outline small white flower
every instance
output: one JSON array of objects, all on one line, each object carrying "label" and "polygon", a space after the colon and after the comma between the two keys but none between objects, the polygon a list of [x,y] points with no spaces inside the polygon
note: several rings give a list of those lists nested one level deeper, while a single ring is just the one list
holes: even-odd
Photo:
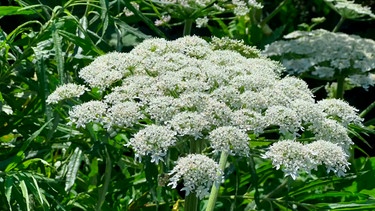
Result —
[{"label": "small white flower", "polygon": [[206,16],[202,18],[197,18],[196,21],[196,27],[199,28],[206,27],[208,23],[209,19],[208,20],[207,16]]},{"label": "small white flower", "polygon": [[156,25],[154,26],[159,26],[166,25],[171,20],[171,16],[169,15],[163,15],[161,18],[161,19],[156,20],[154,24]]}]

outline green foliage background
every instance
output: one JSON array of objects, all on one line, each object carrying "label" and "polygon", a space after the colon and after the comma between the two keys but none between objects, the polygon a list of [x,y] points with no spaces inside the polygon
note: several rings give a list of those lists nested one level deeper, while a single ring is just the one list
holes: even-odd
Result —
[{"label": "green foliage background", "polygon": [[[130,4],[128,0],[64,0],[60,1],[36,0],[10,0],[0,2],[0,210],[182,210],[183,194],[159,184],[165,175],[159,175],[155,166],[148,161],[144,164],[135,164],[133,151],[122,146],[126,143],[126,137],[120,135],[110,140],[100,128],[91,127],[85,134],[68,126],[66,118],[70,106],[64,105],[53,107],[46,104],[46,98],[57,86],[69,82],[81,82],[77,75],[79,70],[90,63],[97,56],[114,51],[128,51],[143,40],[152,37],[161,37],[172,39],[182,36],[182,25],[156,27],[152,24],[159,15],[159,8],[147,1],[143,1],[141,11],[130,17],[123,15],[123,9]],[[270,162],[249,159],[231,160],[231,166],[226,170],[225,185],[221,187],[216,210],[254,210],[254,200],[259,200],[263,210],[375,210],[375,162],[373,126],[374,112],[366,115],[367,129],[351,128],[357,144],[351,160],[351,168],[346,177],[340,178],[325,175],[325,171],[319,171],[317,176],[307,177],[294,181],[284,181],[282,172],[274,170]],[[263,10],[256,14],[255,21],[242,18],[231,20],[224,17],[213,20],[208,28],[194,28],[192,33],[208,39],[212,36],[242,39],[247,44],[261,48],[288,33],[298,29],[308,29],[312,24],[311,17],[326,17],[326,21],[318,27],[332,29],[340,17],[321,0],[307,1],[298,0],[280,1],[265,1]],[[345,98],[353,105],[363,110],[374,101],[374,88],[366,92],[357,88],[347,92]],[[342,31],[370,38],[375,38],[374,21],[362,22],[347,21],[342,27]],[[267,33],[262,22],[263,15],[272,13],[280,4],[280,9],[267,23]],[[255,141],[252,146],[255,154],[264,143]],[[323,84],[319,81],[308,81],[313,89]],[[317,88],[317,97],[324,98],[326,93]],[[375,2],[368,0],[364,4],[374,7]],[[82,96],[87,98],[96,96]]]}]

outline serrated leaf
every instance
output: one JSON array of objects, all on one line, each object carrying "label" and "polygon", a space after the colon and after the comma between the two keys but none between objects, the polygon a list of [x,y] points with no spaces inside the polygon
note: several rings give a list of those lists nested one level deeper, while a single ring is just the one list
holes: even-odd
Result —
[{"label": "serrated leaf", "polygon": [[56,25],[54,24],[53,23],[52,30],[52,35],[54,46],[55,54],[55,58],[57,66],[57,70],[59,75],[60,81],[60,83],[64,84],[65,83],[64,64],[64,59],[62,51],[61,40],[61,38],[58,33],[58,29],[56,29]]},{"label": "serrated leaf", "polygon": [[65,191],[68,191],[74,185],[77,175],[81,160],[82,160],[82,150],[77,147],[74,151],[74,152],[70,158],[67,168],[68,168],[66,176],[65,189]]}]

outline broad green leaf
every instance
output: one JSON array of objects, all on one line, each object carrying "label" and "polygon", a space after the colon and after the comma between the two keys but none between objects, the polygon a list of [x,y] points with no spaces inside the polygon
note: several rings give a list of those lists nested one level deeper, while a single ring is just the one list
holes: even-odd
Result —
[{"label": "broad green leaf", "polygon": [[21,180],[19,185],[21,189],[22,194],[26,202],[26,210],[29,211],[30,211],[30,204],[28,190],[26,185],[25,180]]},{"label": "broad green leaf", "polygon": [[77,175],[78,171],[82,158],[82,150],[77,147],[74,151],[70,158],[69,162],[67,168],[68,166],[67,175],[66,173],[65,191],[71,190],[69,189],[74,185]]},{"label": "broad green leaf", "polygon": [[100,0],[101,10],[102,28],[103,26],[102,33],[102,37],[104,37],[104,36],[109,24],[109,16],[108,14],[109,4],[108,0]]}]

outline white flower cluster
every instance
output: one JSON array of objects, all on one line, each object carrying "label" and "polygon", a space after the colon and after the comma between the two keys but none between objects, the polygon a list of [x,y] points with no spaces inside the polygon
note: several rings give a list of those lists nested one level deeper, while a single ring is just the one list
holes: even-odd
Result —
[{"label": "white flower cluster", "polygon": [[211,145],[211,146],[214,150],[214,154],[216,152],[226,152],[231,155],[249,156],[249,140],[248,136],[245,132],[241,130],[236,127],[230,126],[222,126],[224,127],[219,127],[214,130],[210,132],[209,138]]},{"label": "white flower cluster", "polygon": [[292,74],[306,74],[328,80],[332,80],[339,76],[343,76],[348,77],[349,82],[354,85],[360,85],[366,88],[375,83],[373,75],[369,72],[375,69],[375,64],[374,60],[375,52],[375,41],[370,39],[365,39],[358,36],[341,33],[336,33],[330,32],[320,29],[309,32],[297,31],[283,37],[287,40],[277,41],[267,46],[263,52],[265,55],[280,61],[286,66],[288,72]]},{"label": "white flower cluster", "polygon": [[310,174],[312,170],[317,170],[317,166],[324,165],[327,169],[327,173],[332,171],[339,176],[343,176],[350,164],[347,160],[348,156],[340,146],[326,141],[320,140],[304,145],[302,143],[291,140],[282,140],[271,145],[269,151],[264,154],[263,157],[272,160],[272,164],[278,169],[282,169],[285,173],[285,176],[291,176],[294,180],[298,177],[300,170]]},{"label": "white flower cluster", "polygon": [[[249,156],[249,133],[259,137],[266,132],[278,133],[281,139],[296,139],[300,137],[331,142],[346,151],[352,143],[347,133],[347,125],[351,123],[359,123],[360,119],[356,115],[356,110],[342,101],[323,101],[316,103],[311,92],[304,81],[293,77],[280,78],[280,64],[263,57],[256,57],[256,51],[251,52],[250,48],[242,47],[242,54],[251,55],[250,59],[236,52],[233,46],[242,44],[222,39],[216,39],[213,44],[195,36],[188,36],[172,41],[156,38],[147,40],[137,46],[130,53],[108,54],[108,59],[103,62],[103,56],[93,62],[93,67],[99,67],[108,74],[122,72],[114,82],[113,77],[102,77],[96,70],[89,71],[91,64],[82,70],[86,83],[93,85],[103,80],[103,85],[94,85],[105,88],[102,101],[92,101],[73,107],[70,113],[71,123],[83,128],[88,123],[97,123],[102,125],[110,134],[140,128],[132,136],[126,146],[133,148],[138,161],[144,156],[150,156],[152,162],[164,161],[169,149],[187,140],[207,142],[215,153],[226,152],[231,155]],[[184,190],[194,192],[202,197],[206,191],[200,180],[187,180]],[[173,187],[182,176],[178,173],[183,167],[189,169],[182,175],[195,175],[196,169],[186,164],[174,169]],[[266,157],[272,159],[276,165],[282,166],[284,161],[278,164],[275,159],[290,159],[274,150],[269,150]],[[328,156],[325,161],[323,154],[315,164],[335,168]],[[297,141],[290,144],[290,148],[295,148],[296,153],[303,153]],[[288,167],[290,174],[295,175],[296,168]],[[303,163],[305,158],[301,155],[299,162]],[[224,50],[218,49],[218,46],[223,46]],[[300,157],[294,157],[294,161]]]},{"label": "white flower cluster", "polygon": [[65,84],[58,87],[56,89],[53,93],[49,95],[46,101],[49,104],[54,104],[58,103],[58,102],[69,98],[78,97],[85,93],[85,91],[87,91],[89,90],[85,87],[86,86],[69,83],[67,84]]},{"label": "white flower cluster", "polygon": [[189,154],[188,156],[177,159],[176,165],[170,173],[170,175],[174,175],[170,178],[170,182],[168,185],[172,186],[172,188],[176,188],[179,181],[182,179],[184,186],[181,190],[186,192],[186,196],[194,192],[196,196],[201,199],[209,194],[210,189],[212,185],[218,185],[223,179],[223,173],[220,169],[218,164],[207,156],[199,154]]},{"label": "white flower cluster", "polygon": [[[163,17],[171,17],[181,19],[190,19],[195,20],[198,28],[205,27],[209,21],[209,17],[212,16],[219,14],[217,13],[232,12],[236,16],[243,16],[248,15],[252,8],[259,9],[263,8],[263,5],[255,0],[161,0],[156,2],[168,13]],[[166,22],[162,20],[158,20],[154,23],[158,26],[162,25]],[[127,10],[128,12],[125,14],[132,14]]]},{"label": "white flower cluster", "polygon": [[327,4],[344,18],[347,19],[355,19],[353,20],[359,19],[370,18],[374,19],[375,18],[375,14],[373,13],[372,12],[370,7],[363,6],[360,4],[355,3],[354,1],[342,0],[324,0]]},{"label": "white flower cluster", "polygon": [[136,152],[135,157],[141,161],[142,156],[151,155],[151,162],[155,162],[156,164],[160,161],[163,161],[163,157],[165,156],[167,151],[169,147],[174,145],[177,142],[175,137],[176,133],[167,127],[158,125],[148,125],[143,129],[136,133],[133,138],[131,138],[127,146],[131,146]]}]

